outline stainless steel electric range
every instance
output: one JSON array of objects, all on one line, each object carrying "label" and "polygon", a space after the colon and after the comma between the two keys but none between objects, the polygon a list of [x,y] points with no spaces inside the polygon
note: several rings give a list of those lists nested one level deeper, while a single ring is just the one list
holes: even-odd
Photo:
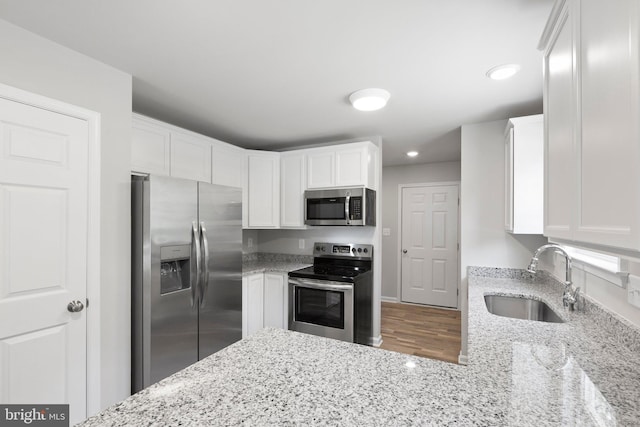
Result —
[{"label": "stainless steel electric range", "polygon": [[372,327],[373,257],[373,246],[362,244],[314,243],[314,262],[313,266],[289,272],[289,329],[296,331],[367,345],[371,345]]}]

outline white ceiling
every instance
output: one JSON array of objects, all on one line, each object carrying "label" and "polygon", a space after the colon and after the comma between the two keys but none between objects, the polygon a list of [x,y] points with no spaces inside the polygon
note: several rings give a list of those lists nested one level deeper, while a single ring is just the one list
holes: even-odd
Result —
[{"label": "white ceiling", "polygon": [[[133,110],[247,148],[274,149],[376,135],[383,137],[383,165],[392,165],[460,160],[460,125],[538,113],[542,110],[542,54],[535,49],[554,0],[180,0],[0,0],[0,17],[133,75]],[[385,87],[392,95],[386,108],[376,112],[359,112],[349,106],[348,97],[353,91],[369,87]],[[484,75],[490,67],[506,63],[519,63],[523,69],[508,81],[492,81]],[[409,159],[403,154],[411,149],[421,152],[417,158]]]}]

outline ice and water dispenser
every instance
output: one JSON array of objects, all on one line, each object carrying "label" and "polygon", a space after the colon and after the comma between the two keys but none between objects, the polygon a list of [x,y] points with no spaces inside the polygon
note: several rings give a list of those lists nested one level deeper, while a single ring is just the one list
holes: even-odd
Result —
[{"label": "ice and water dispenser", "polygon": [[164,294],[190,288],[190,271],[191,245],[177,245],[161,247],[161,295]]}]

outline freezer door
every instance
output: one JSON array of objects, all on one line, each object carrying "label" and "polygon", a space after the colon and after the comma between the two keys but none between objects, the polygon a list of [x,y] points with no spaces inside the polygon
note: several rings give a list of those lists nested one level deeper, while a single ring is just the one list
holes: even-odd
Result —
[{"label": "freezer door", "polygon": [[148,295],[150,304],[146,306],[150,320],[148,338],[149,375],[144,387],[152,384],[198,361],[198,347],[197,274],[196,270],[198,234],[197,182],[158,176],[151,176],[148,181],[149,189],[148,211],[150,244],[150,263]]},{"label": "freezer door", "polygon": [[242,194],[239,188],[215,185],[199,182],[199,219],[201,234],[201,248],[203,255],[203,272],[201,280],[199,311],[199,358],[202,359],[242,338]]}]

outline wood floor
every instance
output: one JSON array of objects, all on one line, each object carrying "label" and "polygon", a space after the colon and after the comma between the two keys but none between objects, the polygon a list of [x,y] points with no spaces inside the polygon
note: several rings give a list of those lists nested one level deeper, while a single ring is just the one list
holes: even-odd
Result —
[{"label": "wood floor", "polygon": [[383,342],[380,348],[412,355],[431,358],[457,363],[461,342],[461,315],[459,311],[442,309],[424,306],[398,303],[382,302],[381,319],[381,330]]}]

